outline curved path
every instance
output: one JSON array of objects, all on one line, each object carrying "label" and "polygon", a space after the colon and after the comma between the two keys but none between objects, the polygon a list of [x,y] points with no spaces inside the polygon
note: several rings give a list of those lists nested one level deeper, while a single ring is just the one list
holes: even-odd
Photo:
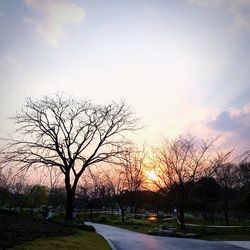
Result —
[{"label": "curved path", "polygon": [[181,238],[167,237],[153,236],[134,232],[112,226],[88,222],[86,224],[95,226],[97,232],[105,238],[110,244],[113,250],[158,250],[199,250],[197,249],[206,250],[236,250],[245,249],[240,247],[226,244],[227,243],[221,242],[210,241],[190,239]]}]

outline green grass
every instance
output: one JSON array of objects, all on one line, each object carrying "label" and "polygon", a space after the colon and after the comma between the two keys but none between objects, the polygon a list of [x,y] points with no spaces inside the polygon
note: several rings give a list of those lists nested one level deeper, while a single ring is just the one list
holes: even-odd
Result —
[{"label": "green grass", "polygon": [[100,250],[110,250],[108,243],[99,235],[95,233],[81,230],[76,228],[73,222],[63,222],[63,221],[55,223],[44,220],[25,214],[18,214],[13,212],[0,210],[0,249],[6,249],[10,248],[19,249],[71,249]]},{"label": "green grass", "polygon": [[[250,240],[250,228],[207,228],[204,226],[199,227],[188,227],[184,230],[181,230],[180,227],[177,227],[177,231],[181,231],[187,233],[195,233],[199,239],[214,240]],[[175,227],[177,226],[175,221],[171,221],[167,222],[163,220],[157,221],[136,220],[132,219],[128,219],[127,218],[125,222],[121,222],[120,216],[106,216],[102,215],[92,220],[95,222],[106,224],[126,229],[132,231],[143,233],[147,233],[149,231],[159,227],[162,225],[170,227]],[[187,223],[203,225],[208,224],[206,225],[213,224],[210,222],[205,222],[201,219],[195,218],[187,218]],[[250,225],[244,222],[235,221],[230,224],[235,225],[243,226]],[[217,220],[214,224],[220,225],[224,225],[222,220]]]},{"label": "green grass", "polygon": [[113,216],[115,215],[109,216],[103,216],[103,215],[98,218],[93,219],[93,222],[101,223],[110,225],[118,227],[132,231],[143,233],[146,233],[151,230],[162,225],[165,222],[163,221],[150,221],[144,220],[130,219],[126,219],[125,222],[122,222],[120,216]]},{"label": "green grass", "polygon": [[228,234],[220,235],[222,234],[217,235],[203,236],[202,239],[209,240],[217,240],[228,241],[226,240],[235,241],[250,241],[250,235],[248,234],[241,233],[241,234],[239,233],[237,234]]},{"label": "green grass", "polygon": [[[204,219],[200,218],[187,217],[186,219],[186,223],[194,224],[205,225],[218,225],[223,226],[225,225],[225,221],[222,219],[215,219],[214,221],[210,220],[206,220],[206,222]],[[246,221],[230,220],[229,225],[232,226],[250,226],[250,223]]]},{"label": "green grass", "polygon": [[1,234],[0,241],[0,248],[5,249],[22,243],[26,241],[31,241],[35,239],[44,237],[63,236],[69,235],[74,233],[77,231],[73,228],[60,225],[44,220],[38,219],[33,217],[29,215],[18,214],[13,212],[7,211],[0,211],[0,236]]},{"label": "green grass", "polygon": [[53,250],[60,249],[64,250],[65,249],[76,250],[80,249],[89,250],[109,250],[111,249],[106,241],[99,235],[95,233],[84,231],[78,231],[75,235],[56,237],[50,238],[38,239],[21,245],[14,248],[16,250],[46,250],[48,249]]},{"label": "green grass", "polygon": [[161,221],[150,222],[146,221],[138,221],[130,220],[128,221],[123,222],[125,223],[120,222],[114,223],[110,223],[110,225],[117,226],[128,230],[137,232],[142,233],[146,233],[151,230],[162,225],[164,223]]}]

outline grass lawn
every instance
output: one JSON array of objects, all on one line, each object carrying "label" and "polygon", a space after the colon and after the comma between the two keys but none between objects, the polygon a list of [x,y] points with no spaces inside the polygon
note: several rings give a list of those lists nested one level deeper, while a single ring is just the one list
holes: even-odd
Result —
[{"label": "grass lawn", "polygon": [[122,223],[123,222],[112,223],[107,223],[110,225],[115,226],[126,229],[132,231],[141,233],[145,233],[145,234],[149,231],[153,229],[162,225],[164,223],[161,221],[150,222],[146,221],[139,221],[132,220]]},{"label": "grass lawn", "polygon": [[[227,232],[226,230],[223,231],[215,229],[211,230],[206,230],[203,228],[199,229],[201,228],[194,229],[188,228],[183,232],[188,233],[193,233],[197,234],[197,238],[207,240],[229,240],[246,241],[250,241],[250,231],[246,231],[245,229],[238,230],[233,232],[231,231]],[[167,225],[171,227],[176,227],[176,225],[174,224],[167,224],[162,221],[157,221],[159,222],[153,222],[144,225],[139,223],[134,224],[133,222],[129,223],[130,222],[120,223],[107,223],[110,225],[115,226],[129,230],[141,233],[146,233],[151,230],[162,225]],[[184,231],[179,229],[178,229],[178,231]]]},{"label": "grass lawn", "polygon": [[58,249],[65,249],[76,250],[80,249],[89,250],[109,250],[111,249],[108,244],[101,236],[97,234],[92,232],[82,231],[78,231],[77,233],[69,236],[56,237],[50,238],[38,239],[15,247],[14,249],[19,250],[44,250],[51,249],[49,250]]},{"label": "grass lawn", "polygon": [[235,241],[250,241],[250,234],[238,233],[236,234],[231,234],[217,235],[203,236],[202,239],[209,240],[215,240],[228,241],[226,240]]},{"label": "grass lawn", "polygon": [[93,222],[101,223],[106,224],[113,226],[115,226],[129,230],[141,233],[146,233],[151,230],[164,224],[164,221],[154,221],[131,219],[126,219],[125,222],[121,222],[121,217],[119,216],[112,215],[110,216],[101,216],[98,218],[93,219]]},{"label": "grass lawn", "polygon": [[7,249],[15,247],[14,249],[68,249],[105,250],[109,250],[110,248],[106,241],[98,234],[77,229],[71,226],[67,226],[58,224],[30,216],[32,215],[20,214],[8,211],[0,210],[0,249]]}]

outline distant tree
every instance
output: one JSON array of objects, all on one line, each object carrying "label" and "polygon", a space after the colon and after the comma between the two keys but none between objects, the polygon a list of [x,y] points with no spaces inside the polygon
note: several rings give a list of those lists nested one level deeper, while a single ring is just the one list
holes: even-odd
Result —
[{"label": "distant tree", "polygon": [[90,175],[84,175],[79,185],[77,191],[77,200],[79,205],[85,204],[89,210],[89,215],[91,219],[93,215],[93,211],[96,201],[99,197],[99,192],[97,184]]},{"label": "distant tree", "polygon": [[238,171],[239,183],[242,188],[248,190],[250,190],[250,162],[241,162],[239,165]]},{"label": "distant tree", "polygon": [[214,216],[219,202],[221,198],[220,193],[220,186],[217,182],[213,177],[202,177],[202,178],[198,180],[195,184],[194,195],[193,199],[197,204],[199,209],[203,215],[204,220],[211,219],[213,223],[214,221]]},{"label": "distant tree", "polygon": [[86,100],[77,100],[61,95],[56,95],[51,97],[46,96],[40,99],[28,98],[25,105],[13,118],[17,126],[17,134],[8,140],[8,146],[3,153],[4,163],[14,164],[22,170],[26,170],[33,166],[36,168],[42,167],[59,168],[63,175],[67,197],[66,210],[66,219],[72,219],[76,191],[79,180],[86,168],[92,165],[102,162],[109,161],[114,157],[121,153],[123,146],[127,143],[124,139],[128,132],[138,130],[137,119],[126,104],[122,102],[105,105],[96,105]]},{"label": "distant tree", "polygon": [[33,210],[34,208],[39,207],[42,205],[43,205],[47,204],[48,200],[48,189],[46,186],[38,185],[29,186],[29,187],[27,191],[27,199],[26,203],[28,207],[30,207],[33,212]]},{"label": "distant tree", "polygon": [[185,136],[180,136],[172,140],[168,139],[164,139],[163,143],[158,147],[154,149],[155,158],[154,156],[155,173],[159,176],[155,183],[161,189],[172,193],[175,200],[175,204],[178,212],[177,215],[182,227],[185,228],[185,216],[184,214],[187,208],[187,204],[191,194],[191,190],[195,182],[204,175],[205,172],[209,165],[209,162],[211,155],[209,151],[213,144],[214,140],[202,141],[204,140],[198,140],[194,137],[189,135]]},{"label": "distant tree", "polygon": [[[52,205],[51,206],[56,207],[60,210],[62,210],[65,204],[66,200],[66,194],[65,189],[62,185],[62,187],[59,186],[54,188],[53,191],[49,190],[49,196],[48,205]],[[48,208],[49,206],[47,207]]]},{"label": "distant tree", "polygon": [[1,168],[0,169],[0,207],[2,207],[6,202],[8,200],[10,196],[10,184],[8,179],[8,174],[4,174]]},{"label": "distant tree", "polygon": [[119,171],[109,171],[108,175],[107,173],[106,176],[106,182],[110,189],[112,193],[112,196],[114,201],[118,206],[121,213],[121,218],[123,223],[125,220],[125,213],[128,208],[129,204],[129,199],[128,192],[126,186],[126,181],[123,177],[122,173]]},{"label": "distant tree", "polygon": [[110,186],[108,184],[106,180],[105,171],[103,168],[97,168],[93,171],[89,170],[89,177],[86,177],[92,180],[92,185],[95,191],[96,196],[96,200],[97,198],[100,204],[101,203],[105,210],[111,205],[112,195],[112,190]]},{"label": "distant tree", "polygon": [[63,206],[65,201],[65,193],[63,189],[62,191],[62,186],[63,186],[61,182],[63,179],[61,169],[52,167],[47,169],[48,170],[49,188],[49,194],[48,201],[49,205],[55,206],[59,206],[59,205]]},{"label": "distant tree", "polygon": [[250,162],[241,162],[238,167],[236,171],[237,171],[237,175],[238,179],[237,180],[237,184],[238,194],[239,198],[236,205],[239,205],[237,206],[236,207],[237,211],[241,213],[240,216],[243,216],[243,218],[250,218]]},{"label": "distant tree", "polygon": [[112,191],[110,186],[109,186],[105,183],[98,185],[99,194],[99,198],[103,207],[105,211],[106,212],[109,207],[112,207]]},{"label": "distant tree", "polygon": [[136,213],[139,194],[139,190],[140,192],[145,181],[144,168],[145,170],[145,163],[146,153],[145,148],[144,146],[142,150],[140,150],[134,145],[132,144],[124,150],[120,157],[119,166],[120,167],[116,170],[119,171],[122,179],[123,179],[124,189],[126,189],[128,196],[128,200],[130,208],[130,211]]},{"label": "distant tree", "polygon": [[233,192],[237,184],[237,165],[233,163],[232,162],[231,158],[232,154],[232,149],[231,151],[224,153],[218,153],[216,158],[214,160],[213,166],[213,170],[214,176],[221,188],[222,206],[225,222],[226,225],[229,225],[229,222],[230,202],[232,198]]},{"label": "distant tree", "polygon": [[24,208],[26,205],[28,191],[28,187],[26,178],[24,174],[22,174],[15,177],[15,178],[12,182],[10,188],[11,192],[10,201],[10,207],[17,207]]}]

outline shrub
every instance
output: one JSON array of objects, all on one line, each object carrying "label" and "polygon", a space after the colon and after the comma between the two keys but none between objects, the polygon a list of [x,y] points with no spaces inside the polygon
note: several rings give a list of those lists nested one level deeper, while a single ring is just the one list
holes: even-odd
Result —
[{"label": "shrub", "polygon": [[79,224],[77,227],[82,230],[92,232],[96,232],[95,228],[93,226],[84,224]]}]

